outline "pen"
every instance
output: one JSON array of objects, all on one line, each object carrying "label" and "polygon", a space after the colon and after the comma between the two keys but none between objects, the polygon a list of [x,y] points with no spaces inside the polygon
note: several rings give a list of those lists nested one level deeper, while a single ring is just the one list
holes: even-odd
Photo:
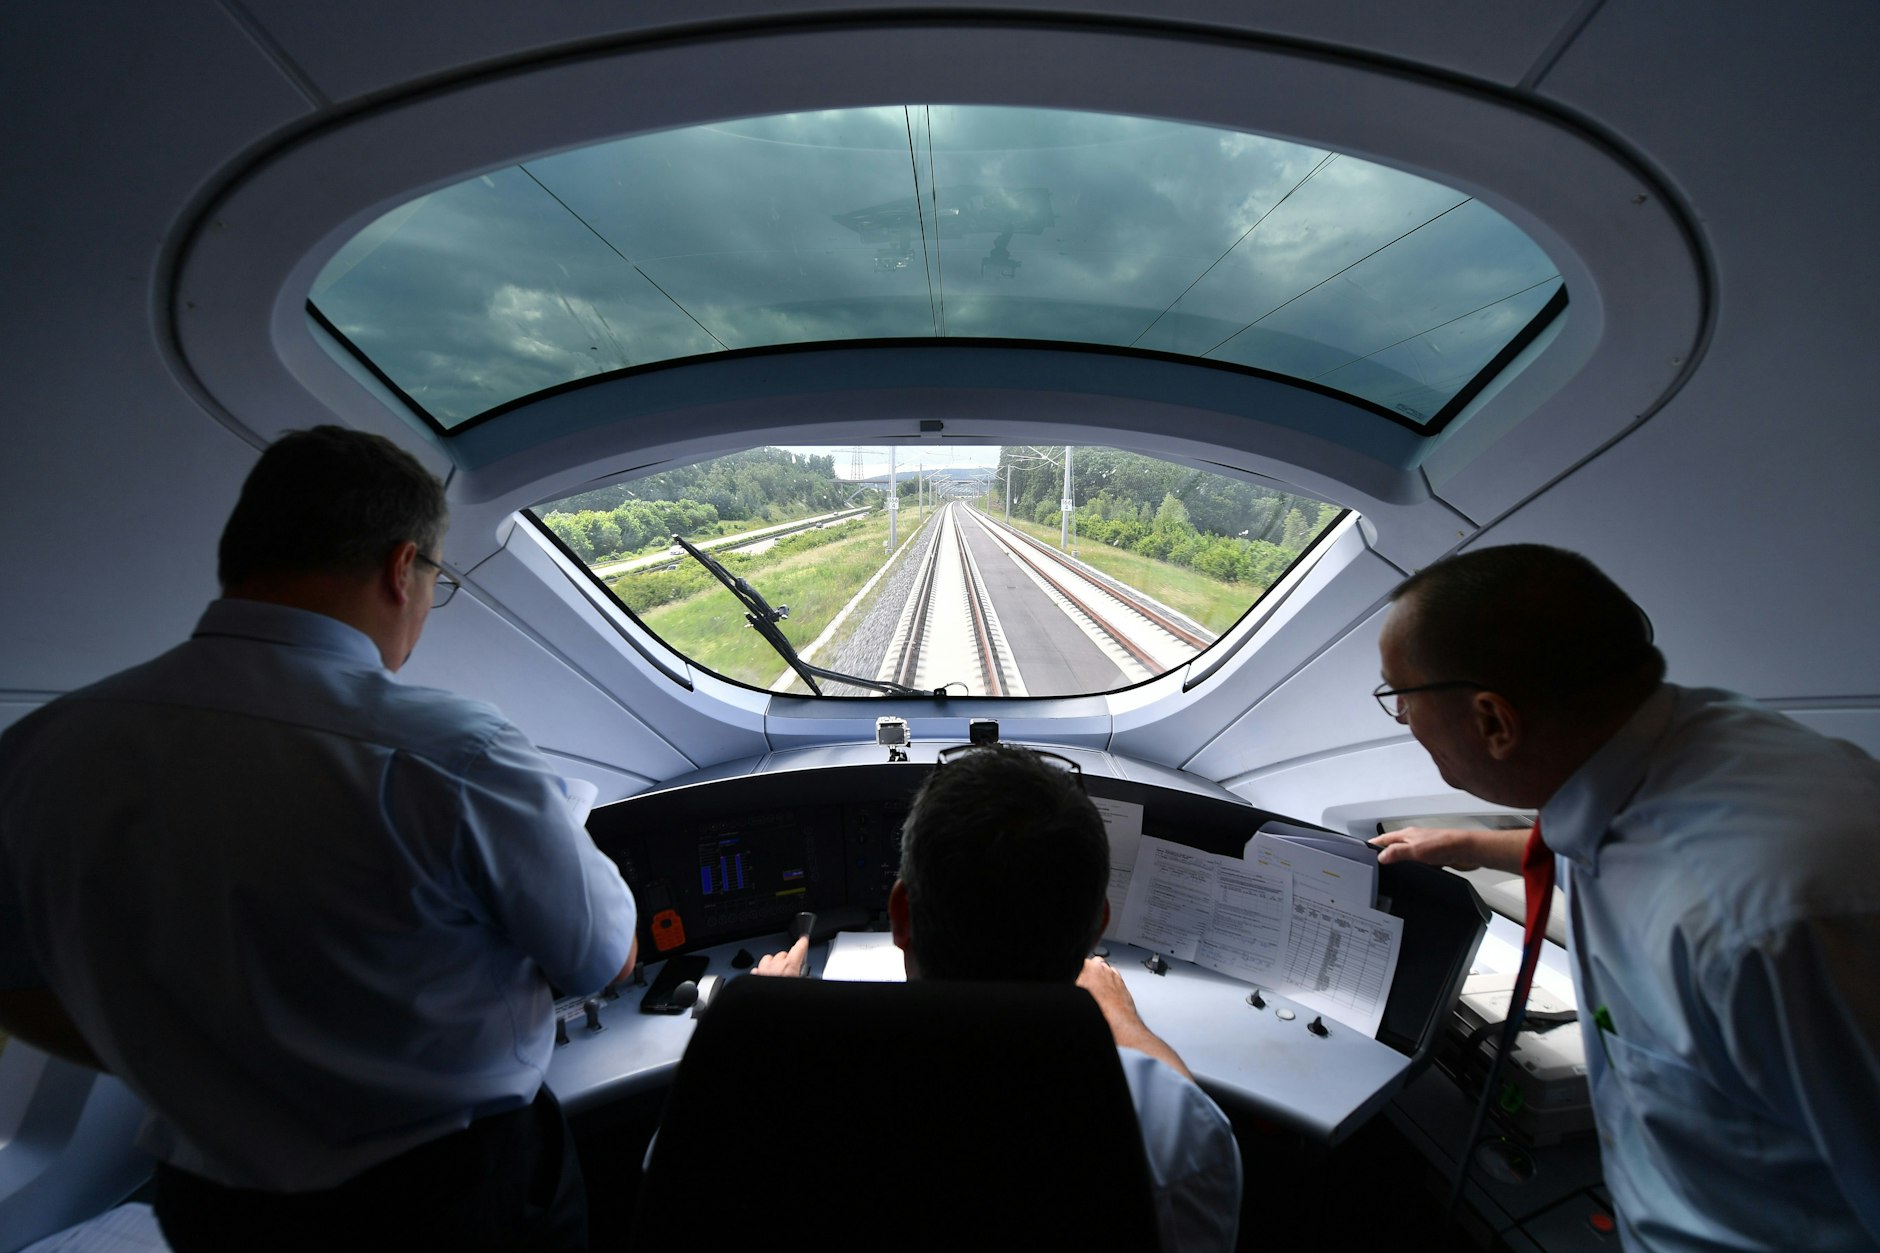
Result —
[{"label": "pen", "polygon": [[1606,1039],[1607,1034],[1617,1035],[1608,1005],[1600,1004],[1594,1011],[1593,1020],[1599,1031],[1599,1036],[1602,1053],[1608,1065],[1612,1065]]}]

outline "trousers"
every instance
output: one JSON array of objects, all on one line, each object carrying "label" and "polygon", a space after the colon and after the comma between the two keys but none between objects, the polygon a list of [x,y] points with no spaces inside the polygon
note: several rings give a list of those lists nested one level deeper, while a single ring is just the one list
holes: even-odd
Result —
[{"label": "trousers", "polygon": [[161,1163],[157,1167],[154,1209],[166,1240],[177,1253],[248,1248],[294,1253],[377,1247],[580,1253],[587,1249],[587,1202],[573,1141],[555,1097],[543,1086],[531,1105],[478,1119],[465,1128],[414,1148],[332,1188],[294,1194],[231,1188]]}]

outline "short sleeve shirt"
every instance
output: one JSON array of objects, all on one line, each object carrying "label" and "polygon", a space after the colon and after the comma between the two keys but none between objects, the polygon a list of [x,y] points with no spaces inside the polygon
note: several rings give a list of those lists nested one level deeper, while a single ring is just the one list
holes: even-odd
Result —
[{"label": "short sleeve shirt", "polygon": [[634,936],[635,906],[616,869],[574,820],[560,780],[520,732],[484,703],[396,682],[365,635],[322,614],[227,599],[210,605],[191,640],[157,659],[51,703],[7,731],[0,748],[0,985],[51,987],[101,1058],[153,1108],[139,1143],[162,1160],[229,1186],[289,1190],[330,1186],[405,1149],[534,1098],[553,1050],[552,985],[570,993],[598,989],[624,965]]}]

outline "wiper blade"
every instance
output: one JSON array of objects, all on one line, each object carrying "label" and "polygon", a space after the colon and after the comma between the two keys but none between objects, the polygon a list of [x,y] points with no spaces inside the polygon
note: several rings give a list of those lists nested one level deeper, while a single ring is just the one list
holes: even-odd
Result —
[{"label": "wiper blade", "polygon": [[773,607],[747,580],[730,572],[714,558],[680,535],[674,534],[672,539],[717,578],[745,608],[747,621],[773,648],[799,676],[814,694],[823,694],[815,681],[817,677],[897,695],[944,696],[945,690],[931,692],[896,683],[846,674],[813,665],[802,659],[776,624],[788,617],[788,605]]}]

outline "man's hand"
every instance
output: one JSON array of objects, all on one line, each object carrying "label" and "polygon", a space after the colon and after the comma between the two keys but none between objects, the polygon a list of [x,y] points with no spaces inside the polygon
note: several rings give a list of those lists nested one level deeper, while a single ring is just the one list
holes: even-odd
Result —
[{"label": "man's hand", "polygon": [[1150,1031],[1142,1021],[1127,986],[1118,972],[1103,959],[1092,957],[1086,959],[1075,983],[1090,993],[1102,1012],[1118,1046],[1132,1048],[1164,1062],[1192,1082],[1193,1076],[1173,1049]]},{"label": "man's hand", "polygon": [[1114,1029],[1116,1023],[1142,1025],[1131,994],[1121,976],[1105,959],[1094,957],[1087,957],[1076,980],[1077,985],[1090,993]]},{"label": "man's hand", "polygon": [[1438,829],[1411,827],[1377,836],[1368,843],[1379,850],[1379,864],[1411,861],[1466,870],[1484,867],[1520,873],[1522,856],[1529,834],[1527,830]]},{"label": "man's hand", "polygon": [[805,974],[808,963],[809,936],[804,935],[788,951],[765,955],[754,966],[751,973],[767,976],[799,977]]}]

